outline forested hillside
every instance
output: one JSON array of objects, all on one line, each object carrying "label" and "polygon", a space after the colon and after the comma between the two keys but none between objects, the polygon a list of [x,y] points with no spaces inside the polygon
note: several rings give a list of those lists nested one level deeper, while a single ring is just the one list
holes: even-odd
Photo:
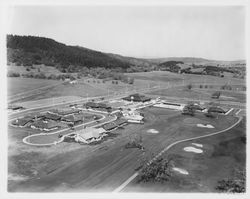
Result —
[{"label": "forested hillside", "polygon": [[64,44],[57,42],[52,39],[42,37],[26,36],[7,35],[7,52],[8,62],[16,63],[18,65],[30,66],[33,64],[43,64],[57,67],[59,70],[69,72],[75,72],[80,71],[82,67],[102,67],[111,69],[115,68],[122,71],[130,67],[129,63],[123,60],[117,59],[108,55],[104,53],[80,47],[76,46],[68,46]]}]

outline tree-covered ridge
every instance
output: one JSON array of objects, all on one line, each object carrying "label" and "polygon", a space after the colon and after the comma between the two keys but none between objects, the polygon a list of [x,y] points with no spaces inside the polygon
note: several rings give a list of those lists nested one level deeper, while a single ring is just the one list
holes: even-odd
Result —
[{"label": "tree-covered ridge", "polygon": [[52,39],[41,37],[27,36],[7,35],[7,49],[8,62],[16,63],[18,65],[23,65],[28,66],[34,64],[43,64],[47,65],[56,66],[60,70],[66,70],[69,72],[74,72],[78,71],[83,67],[93,67],[116,68],[121,68],[122,71],[129,67],[129,63],[111,57],[104,53],[80,47],[76,46],[68,46],[64,44],[57,42]]}]

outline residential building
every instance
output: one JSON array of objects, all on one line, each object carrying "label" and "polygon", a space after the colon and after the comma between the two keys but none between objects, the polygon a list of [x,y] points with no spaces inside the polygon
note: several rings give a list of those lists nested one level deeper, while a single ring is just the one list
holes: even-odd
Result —
[{"label": "residential building", "polygon": [[123,100],[135,102],[146,102],[151,100],[152,99],[143,95],[141,95],[137,93],[135,94],[133,94],[128,96],[124,98],[122,98]]},{"label": "residential building", "polygon": [[33,117],[27,116],[26,117],[20,118],[17,119],[12,122],[12,125],[20,127],[24,127],[27,126],[33,122]]},{"label": "residential building", "polygon": [[60,127],[59,123],[58,123],[54,121],[47,121],[39,120],[31,124],[31,128],[36,129],[38,129],[42,131],[50,131],[55,130],[59,128],[60,128]]}]

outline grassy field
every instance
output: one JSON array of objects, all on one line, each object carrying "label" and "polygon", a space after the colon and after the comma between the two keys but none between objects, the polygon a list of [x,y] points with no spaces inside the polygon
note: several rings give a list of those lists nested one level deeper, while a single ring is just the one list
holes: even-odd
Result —
[{"label": "grassy field", "polygon": [[9,96],[20,94],[26,92],[30,92],[33,90],[38,89],[43,87],[56,85],[60,83],[60,81],[54,80],[35,79],[27,78],[15,78],[11,77],[13,78],[7,78],[8,93],[8,97]]},{"label": "grassy field", "polygon": [[[245,86],[245,81],[241,79],[231,78],[222,78],[211,76],[207,76],[184,74],[177,74],[164,71],[153,71],[155,72],[133,73],[126,74],[135,78],[134,85],[125,84],[119,81],[118,84],[113,84],[112,81],[106,81],[104,84],[102,80],[87,78],[80,79],[77,84],[62,84],[63,81],[34,79],[26,78],[8,78],[8,95],[15,95],[19,93],[28,92],[30,95],[25,95],[18,101],[33,101],[47,98],[67,96],[90,97],[94,97],[98,96],[124,93],[127,91],[137,91],[134,89],[143,89],[156,86],[166,87],[170,85],[174,86],[183,84],[188,85],[189,83],[196,84],[218,84],[219,86],[213,85],[213,88],[201,90],[199,89],[198,85],[193,85],[193,91],[191,92],[176,89],[165,90],[152,92],[152,94],[182,97],[208,98],[214,90],[219,89],[219,87],[228,83],[231,85],[235,85],[239,87]],[[245,93],[238,94],[240,93],[233,94],[232,92],[223,91],[225,100],[240,101],[245,101]],[[44,88],[40,90],[35,90],[39,88]]]},{"label": "grassy field", "polygon": [[190,83],[197,83],[212,84],[217,83],[215,84],[223,85],[227,83],[234,85],[234,84],[239,85],[246,85],[246,80],[242,79],[233,78],[229,76],[223,78],[214,76],[204,75],[185,74],[181,74],[173,73],[166,71],[154,71],[152,72],[147,72],[131,73],[127,73],[127,75],[133,77],[137,79],[149,80],[154,81],[173,82],[180,82],[184,80],[187,84]]},{"label": "grassy field", "polygon": [[152,95],[162,96],[171,97],[189,98],[191,99],[202,100],[221,101],[229,101],[246,103],[246,93],[242,92],[237,92],[227,91],[221,90],[221,95],[219,99],[217,100],[212,99],[211,97],[215,90],[205,89],[195,89],[193,88],[190,90],[185,87],[181,86],[181,87],[172,88],[159,90],[150,92],[147,94]]},{"label": "grassy field", "polygon": [[39,71],[45,74],[46,75],[56,74],[56,75],[60,74],[64,74],[62,73],[54,67],[53,66],[37,65],[33,65],[33,67],[29,67],[28,66],[29,70],[28,72],[26,69],[28,67],[23,66],[7,65],[7,71],[11,71],[21,74],[26,74],[31,72],[36,73],[40,72]]},{"label": "grassy field", "polygon": [[65,96],[88,97],[93,97],[106,95],[123,94],[127,92],[135,91],[135,89],[142,89],[151,87],[156,86],[156,83],[154,82],[143,80],[135,80],[134,85],[125,84],[119,81],[118,84],[113,84],[111,80],[104,83],[100,80],[98,80],[88,79],[90,78],[78,80],[78,83],[76,84],[63,83],[62,81],[50,80],[46,80],[26,78],[8,78],[8,91],[9,95],[14,95],[21,94],[25,92],[29,93],[21,96],[15,103],[20,102],[41,100],[41,99],[61,97]]},{"label": "grassy field", "polygon": [[[242,170],[246,169],[246,126],[245,120],[234,128],[222,134],[210,137],[182,143],[175,146],[168,151],[162,158],[169,158],[173,159],[175,167],[185,169],[190,174],[184,175],[174,171],[170,181],[165,183],[142,183],[138,184],[136,179],[126,187],[124,191],[129,192],[201,192],[218,192],[215,188],[219,180],[230,178],[233,176],[234,170],[236,168]],[[183,148],[189,146],[194,146],[193,143],[197,144],[202,144],[203,153],[200,154],[184,152]]]},{"label": "grassy field", "polygon": [[[111,191],[116,188],[133,174],[143,158],[152,156],[152,153],[156,154],[174,141],[194,136],[203,135],[220,130],[224,129],[237,121],[237,118],[230,116],[221,116],[217,119],[211,119],[207,118],[202,114],[198,114],[194,117],[183,116],[179,112],[166,109],[151,108],[147,108],[141,111],[145,114],[145,125],[131,124],[115,131],[116,136],[97,145],[80,145],[73,143],[64,143],[50,147],[35,148],[23,144],[19,139],[24,137],[28,133],[24,132],[9,131],[9,165],[9,175],[23,176],[27,180],[9,180],[9,191],[40,191],[44,192],[65,191]],[[145,152],[135,148],[129,149],[124,148],[125,144],[135,136],[141,136],[143,141]],[[214,129],[204,129],[196,126],[197,123],[208,123],[214,126]],[[150,129],[158,130],[159,134],[152,134],[147,131]],[[32,160],[34,156],[33,152],[37,154],[37,161]],[[20,166],[30,161],[27,167]],[[47,164],[38,164],[42,160]],[[32,167],[33,173],[29,173]]]}]

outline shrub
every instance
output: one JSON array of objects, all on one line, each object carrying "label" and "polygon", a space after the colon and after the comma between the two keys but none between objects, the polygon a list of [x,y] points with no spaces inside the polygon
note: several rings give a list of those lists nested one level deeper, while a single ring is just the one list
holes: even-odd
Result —
[{"label": "shrub", "polygon": [[134,78],[129,77],[128,80],[128,84],[134,84]]},{"label": "shrub", "polygon": [[143,151],[144,147],[142,145],[142,138],[141,135],[138,139],[138,137],[136,137],[132,139],[130,139],[130,140],[125,146],[125,148],[135,148],[142,149]]},{"label": "shrub", "polygon": [[77,79],[81,79],[82,75],[83,74],[79,73],[77,75]]},{"label": "shrub", "polygon": [[188,90],[191,90],[192,88],[192,84],[188,84],[187,86]]},{"label": "shrub", "polygon": [[10,77],[20,77],[20,74],[16,72],[8,72],[7,76]]},{"label": "shrub", "polygon": [[57,78],[57,76],[53,74],[51,74],[51,75],[47,77],[47,79],[56,80]]},{"label": "shrub", "polygon": [[220,89],[225,90],[232,90],[232,87],[229,85],[227,84],[220,87],[222,88]]},{"label": "shrub", "polygon": [[70,75],[69,77],[71,81],[76,80],[76,78],[74,76]]}]

